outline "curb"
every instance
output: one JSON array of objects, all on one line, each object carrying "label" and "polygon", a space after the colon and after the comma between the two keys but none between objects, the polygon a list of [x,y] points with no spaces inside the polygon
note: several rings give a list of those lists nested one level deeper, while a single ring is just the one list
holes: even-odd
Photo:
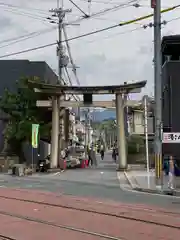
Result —
[{"label": "curb", "polygon": [[155,194],[164,195],[175,196],[180,197],[180,192],[179,192],[175,190],[164,190],[148,189],[144,189],[142,188],[136,187],[134,188],[133,189],[133,190],[146,193]]},{"label": "curb", "polygon": [[138,184],[136,184],[134,183],[135,179],[134,180],[134,181],[131,179],[135,177],[129,177],[126,171],[124,171],[124,173],[125,177],[129,184],[132,189],[138,188]]},{"label": "curb", "polygon": [[137,181],[132,177],[133,176],[129,177],[126,171],[124,171],[124,173],[125,177],[129,184],[132,190],[138,192],[153,194],[155,194],[167,196],[171,196],[180,197],[180,191],[172,190],[166,190],[150,189],[144,188],[138,187],[140,186],[136,183],[133,183]]}]

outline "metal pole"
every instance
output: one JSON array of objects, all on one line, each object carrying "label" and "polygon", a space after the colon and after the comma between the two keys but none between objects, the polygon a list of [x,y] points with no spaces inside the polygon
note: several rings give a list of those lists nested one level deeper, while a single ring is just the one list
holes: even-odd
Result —
[{"label": "metal pole", "polygon": [[118,170],[126,170],[127,168],[127,158],[126,139],[125,132],[124,115],[124,104],[122,96],[122,94],[116,94],[116,109],[117,127],[117,135],[118,153],[119,165]]},{"label": "metal pole", "polygon": [[34,149],[32,145],[32,174],[34,171]]},{"label": "metal pole", "polygon": [[[124,115],[125,129],[125,134],[127,138],[129,136],[128,125],[128,108],[127,104],[124,108]],[[128,99],[128,94],[126,93],[124,94],[123,95],[124,103],[126,103]],[[126,83],[128,82],[124,82],[124,85],[128,84]]]},{"label": "metal pole", "polygon": [[62,65],[63,67],[62,60],[62,54],[63,50],[62,47],[63,49],[62,42],[62,35],[63,19],[63,13],[64,13],[62,9],[59,8],[58,15],[58,83],[61,84],[62,84]]},{"label": "metal pole", "polygon": [[88,138],[88,128],[87,130],[88,124],[87,125],[88,122],[86,109],[84,112],[85,116],[84,114],[85,118],[85,157],[88,158],[88,151],[87,150],[89,149]]},{"label": "metal pole", "polygon": [[[59,133],[60,135],[62,131],[62,127],[60,127],[59,112],[59,108],[60,98],[58,97],[53,97],[52,100],[52,123],[51,142],[51,168],[56,168],[58,165],[58,158],[61,147],[59,150],[60,141],[61,143],[60,138]],[[61,81],[61,77],[62,71],[60,61],[61,63],[61,56],[60,58],[61,52],[61,26],[62,28],[61,23],[62,10],[60,8],[54,9],[50,10],[50,12],[57,14],[58,18],[58,33],[59,37],[58,42],[58,72],[58,82],[60,85]]]},{"label": "metal pole", "polygon": [[149,160],[149,149],[148,134],[148,121],[147,106],[147,96],[145,96],[144,99],[144,127],[145,133],[146,151],[146,155],[147,171],[148,188],[150,188],[150,175]]},{"label": "metal pole", "polygon": [[91,138],[90,133],[91,129],[90,118],[90,109],[88,109],[87,114],[87,124],[88,138],[88,145],[92,144],[91,143]]},{"label": "metal pole", "polygon": [[156,185],[158,188],[163,186],[162,185],[161,179],[162,171],[161,169],[162,165],[162,145],[161,138],[162,118],[162,106],[161,101],[162,89],[161,72],[162,68],[161,45],[161,0],[157,0],[155,1],[154,12],[154,76],[155,84],[154,82],[155,102],[155,143],[154,147],[156,166],[158,166],[159,170],[160,171],[156,171]]},{"label": "metal pole", "polygon": [[[62,85],[62,54],[63,50],[62,41],[62,33],[63,15],[63,11],[60,7],[58,13],[58,84]],[[59,128],[58,145],[58,149],[59,147],[58,153],[58,157],[59,157],[61,152],[63,149],[63,122],[64,124],[63,118],[60,118],[59,121]],[[58,100],[59,108],[60,110],[60,104],[62,97],[61,95]],[[65,130],[65,127],[64,128]]]}]

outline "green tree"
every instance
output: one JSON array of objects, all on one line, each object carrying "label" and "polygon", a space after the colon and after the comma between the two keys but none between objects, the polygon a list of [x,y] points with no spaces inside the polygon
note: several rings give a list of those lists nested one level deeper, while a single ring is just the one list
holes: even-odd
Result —
[{"label": "green tree", "polygon": [[[113,144],[113,140],[114,142],[116,138],[116,124],[114,120],[110,119],[111,120],[105,120],[98,124],[100,125],[97,125],[97,129],[102,133],[104,133],[105,137],[105,139],[101,139],[103,138],[101,137],[100,136],[100,140],[102,143],[103,141],[106,146],[107,148],[107,146],[112,147],[109,145]],[[105,140],[105,143],[104,141]]]},{"label": "green tree", "polygon": [[145,144],[144,143],[143,137],[136,135],[138,136],[133,135],[135,136],[131,136],[127,139],[128,151],[129,154],[137,154],[144,153]]},{"label": "green tree", "polygon": [[[22,78],[17,83],[17,88],[15,94],[7,89],[5,90],[0,102],[0,109],[5,112],[8,116],[9,120],[6,125],[4,133],[5,141],[8,145],[8,149],[5,150],[8,152],[12,152],[16,154],[19,158],[20,163],[25,161],[24,155],[22,149],[22,142],[31,142],[31,138],[32,124],[36,123],[40,124],[40,135],[47,135],[50,129],[50,125],[45,123],[43,119],[44,119],[43,113],[40,109],[36,107],[36,102],[39,97],[34,91],[32,87],[28,86],[28,78]],[[33,81],[41,81],[38,79],[33,77]]]}]

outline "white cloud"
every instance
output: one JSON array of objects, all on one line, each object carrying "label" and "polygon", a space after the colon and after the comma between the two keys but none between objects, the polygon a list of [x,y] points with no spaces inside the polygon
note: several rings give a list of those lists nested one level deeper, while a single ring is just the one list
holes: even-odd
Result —
[{"label": "white cloud", "polygon": [[[117,28],[76,40],[70,42],[71,49],[75,63],[80,67],[77,71],[82,85],[94,85],[121,84],[125,81],[129,82],[133,80],[139,81],[147,79],[148,83],[146,89],[143,90],[143,93],[152,93],[153,89],[153,67],[152,63],[153,53],[153,29],[150,28],[131,31],[136,28],[139,28],[145,24],[149,23],[153,19],[149,19],[137,24],[133,24]],[[21,42],[2,48],[1,46],[12,42],[1,43],[2,41],[11,38],[15,38],[36,31],[42,31],[55,26],[49,23],[46,17],[50,16],[48,9],[56,7],[57,0],[33,0],[29,1],[25,0],[5,0],[4,4],[10,4],[22,6],[18,8],[8,7],[4,5],[0,5],[0,22],[1,26],[0,39],[0,56],[30,48],[36,47],[57,41],[57,34],[55,30]],[[152,12],[150,5],[150,0],[136,0],[144,6],[137,8],[131,6],[117,9],[116,11],[111,11],[93,18],[80,21],[80,26],[70,26],[67,28],[68,36],[72,37],[89,32],[144,15]],[[17,59],[44,60],[54,69],[57,69],[56,46],[51,47],[18,55],[6,58],[8,59]],[[92,0],[91,9],[92,13],[100,11],[106,8],[110,8],[120,3],[129,2],[124,0]],[[72,8],[72,13],[68,13],[66,17],[66,22],[73,21],[83,15],[67,0],[63,2],[65,8]],[[168,23],[162,30],[163,34],[173,34],[178,33],[178,29],[179,21],[177,20]],[[179,16],[180,9],[162,15],[162,20],[170,20]],[[88,4],[86,0],[74,0],[75,3],[88,13]],[[179,4],[179,0],[171,0],[170,5],[168,0],[163,0],[163,6],[166,7]]]}]

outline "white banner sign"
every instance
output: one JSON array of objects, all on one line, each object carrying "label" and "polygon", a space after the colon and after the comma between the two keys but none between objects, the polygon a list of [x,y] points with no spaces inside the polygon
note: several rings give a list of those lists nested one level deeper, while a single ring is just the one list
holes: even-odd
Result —
[{"label": "white banner sign", "polygon": [[163,137],[162,142],[165,143],[180,143],[180,133],[176,133],[170,132],[172,133],[168,132],[170,133],[163,133]]}]

